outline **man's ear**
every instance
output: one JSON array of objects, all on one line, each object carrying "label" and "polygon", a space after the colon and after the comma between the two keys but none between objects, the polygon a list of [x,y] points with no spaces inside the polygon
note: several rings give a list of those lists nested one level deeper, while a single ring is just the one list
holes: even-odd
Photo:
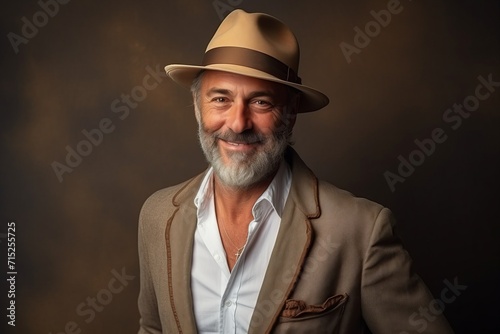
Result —
[{"label": "man's ear", "polygon": [[192,92],[193,106],[194,111],[196,119],[199,125],[201,119],[200,110],[199,110],[196,96],[194,92]]},{"label": "man's ear", "polygon": [[290,131],[292,131],[296,121],[297,115],[297,111],[293,111],[288,117],[289,117],[289,127]]},{"label": "man's ear", "polygon": [[299,94],[294,95],[290,104],[290,108],[288,118],[289,125],[290,131],[292,130],[295,124],[300,104],[301,96],[300,92]]}]

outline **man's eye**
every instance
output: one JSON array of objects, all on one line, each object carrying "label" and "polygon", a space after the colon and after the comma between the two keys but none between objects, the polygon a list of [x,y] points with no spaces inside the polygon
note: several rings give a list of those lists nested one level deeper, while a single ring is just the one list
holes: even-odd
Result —
[{"label": "man's eye", "polygon": [[273,107],[273,104],[271,102],[264,100],[256,100],[255,99],[254,104],[260,107],[269,108]]},{"label": "man's eye", "polygon": [[216,97],[212,99],[212,102],[223,103],[228,101],[227,98],[223,97]]}]

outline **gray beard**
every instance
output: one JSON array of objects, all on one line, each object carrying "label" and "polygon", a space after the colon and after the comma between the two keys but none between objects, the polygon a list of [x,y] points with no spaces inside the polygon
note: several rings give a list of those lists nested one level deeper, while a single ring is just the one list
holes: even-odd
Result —
[{"label": "gray beard", "polygon": [[[249,130],[239,134],[230,130],[223,132],[218,132],[210,133],[204,129],[202,121],[200,119],[198,134],[202,150],[209,164],[213,167],[214,171],[223,184],[231,188],[246,189],[268,177],[278,169],[280,163],[283,159],[284,153],[290,138],[289,131],[279,131],[268,136],[262,135]],[[249,154],[237,152],[230,152],[229,155],[231,162],[226,165],[222,159],[218,145],[219,138],[227,141],[252,143],[253,142],[262,142],[257,149]]]}]

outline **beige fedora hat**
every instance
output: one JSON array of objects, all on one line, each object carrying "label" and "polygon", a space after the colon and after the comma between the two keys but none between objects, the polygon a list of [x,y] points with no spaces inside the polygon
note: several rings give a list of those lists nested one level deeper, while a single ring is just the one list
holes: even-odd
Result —
[{"label": "beige fedora hat", "polygon": [[298,43],[295,36],[286,25],[274,17],[263,13],[249,13],[239,9],[231,12],[222,22],[207,47],[201,66],[191,65],[174,64],[166,66],[165,70],[168,76],[177,83],[188,88],[201,70],[215,70],[233,73],[266,80],[279,83],[293,87],[302,93],[301,101],[298,112],[308,112],[320,109],[329,103],[328,97],[319,91],[301,84],[301,80],[298,74],[298,70],[300,54]]}]

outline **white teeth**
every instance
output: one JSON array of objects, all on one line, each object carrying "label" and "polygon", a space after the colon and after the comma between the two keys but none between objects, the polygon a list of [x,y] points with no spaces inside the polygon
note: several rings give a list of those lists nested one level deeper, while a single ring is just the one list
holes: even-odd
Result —
[{"label": "white teeth", "polygon": [[223,141],[230,145],[235,146],[248,145],[252,145],[255,143],[246,142],[237,143],[239,142],[232,142],[224,140]]}]

